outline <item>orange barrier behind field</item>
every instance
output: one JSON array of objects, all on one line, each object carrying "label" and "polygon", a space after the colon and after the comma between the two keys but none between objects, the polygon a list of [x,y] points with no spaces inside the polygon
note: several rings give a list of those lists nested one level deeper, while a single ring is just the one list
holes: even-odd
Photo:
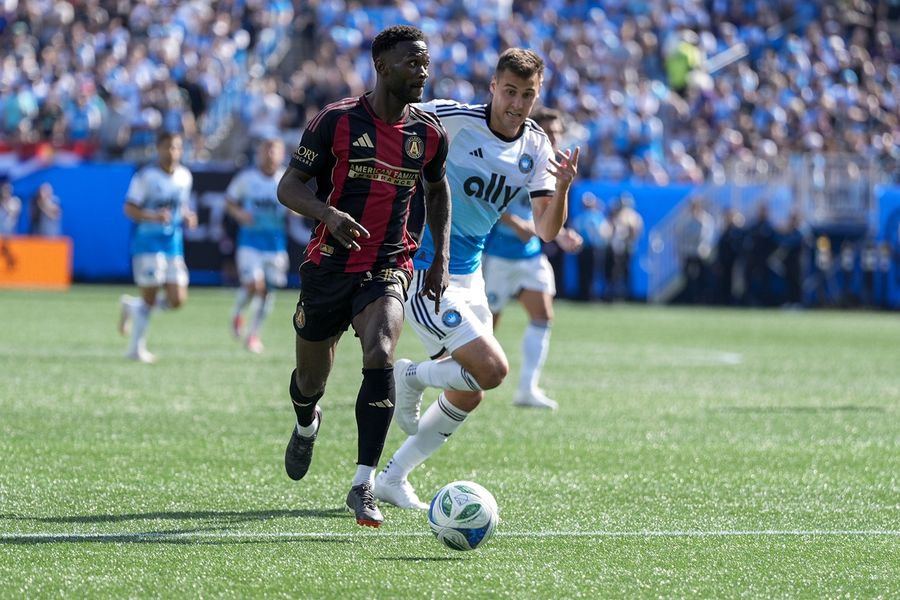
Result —
[{"label": "orange barrier behind field", "polygon": [[15,236],[13,237],[0,237],[0,288],[36,288],[60,290],[66,289],[71,285],[72,265],[72,240],[67,237],[35,237]]}]

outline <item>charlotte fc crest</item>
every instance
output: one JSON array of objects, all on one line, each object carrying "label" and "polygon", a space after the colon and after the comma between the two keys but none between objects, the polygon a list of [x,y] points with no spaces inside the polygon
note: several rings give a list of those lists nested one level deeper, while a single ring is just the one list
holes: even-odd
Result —
[{"label": "charlotte fc crest", "polygon": [[534,164],[534,160],[532,156],[526,153],[521,156],[518,162],[518,167],[521,173],[528,173],[533,170]]},{"label": "charlotte fc crest", "polygon": [[405,146],[405,151],[408,156],[413,159],[420,159],[424,153],[424,142],[419,136],[413,135],[406,139]]}]

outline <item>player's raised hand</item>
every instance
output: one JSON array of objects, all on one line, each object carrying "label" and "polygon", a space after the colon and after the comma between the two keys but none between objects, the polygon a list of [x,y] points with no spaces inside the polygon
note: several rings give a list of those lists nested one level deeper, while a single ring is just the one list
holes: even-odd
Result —
[{"label": "player's raised hand", "polygon": [[370,237],[369,232],[361,225],[352,218],[349,214],[330,207],[324,214],[323,219],[327,228],[335,239],[343,246],[351,250],[359,251],[361,248],[355,239],[362,237],[366,238]]},{"label": "player's raised hand", "polygon": [[560,157],[559,161],[555,158],[551,157],[549,161],[551,166],[547,170],[557,178],[558,183],[569,185],[573,182],[577,173],[577,164],[580,153],[580,147],[576,147],[574,151],[568,150],[556,152],[556,156]]}]

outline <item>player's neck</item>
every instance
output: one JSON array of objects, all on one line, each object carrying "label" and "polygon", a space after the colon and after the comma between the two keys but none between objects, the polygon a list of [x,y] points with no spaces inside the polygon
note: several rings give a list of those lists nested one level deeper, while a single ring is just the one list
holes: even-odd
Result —
[{"label": "player's neck", "polygon": [[160,162],[159,165],[161,170],[170,175],[174,174],[177,167],[177,163],[171,162],[173,163],[166,163]]},{"label": "player's neck", "polygon": [[505,141],[512,141],[517,139],[521,134],[524,124],[514,129],[503,126],[502,121],[494,112],[498,108],[492,103],[488,104],[487,123],[489,130],[501,139]]},{"label": "player's neck", "polygon": [[381,90],[376,86],[375,90],[366,94],[365,98],[374,113],[378,118],[387,123],[394,123],[404,118],[406,114],[407,104],[393,96],[385,90]]}]

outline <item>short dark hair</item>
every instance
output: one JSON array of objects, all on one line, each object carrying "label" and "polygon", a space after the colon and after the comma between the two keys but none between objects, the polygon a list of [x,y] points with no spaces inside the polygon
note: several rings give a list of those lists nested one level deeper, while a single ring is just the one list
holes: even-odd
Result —
[{"label": "short dark hair", "polygon": [[518,76],[526,79],[531,77],[536,74],[542,81],[544,72],[544,61],[538,54],[531,50],[516,47],[505,50],[499,57],[495,72],[496,76],[502,72],[508,70]]},{"label": "short dark hair", "polygon": [[533,110],[530,116],[531,119],[540,124],[540,123],[549,122],[562,119],[562,113],[555,109],[543,106],[539,106]]},{"label": "short dark hair", "polygon": [[183,139],[183,133],[179,131],[171,130],[162,130],[158,132],[156,140],[156,145],[158,146],[171,140],[177,137]]},{"label": "short dark hair", "polygon": [[392,49],[402,42],[406,42],[425,41],[425,36],[422,30],[415,27],[406,25],[400,25],[387,28],[380,32],[374,39],[372,45],[372,56],[373,60],[378,58],[381,54]]}]

